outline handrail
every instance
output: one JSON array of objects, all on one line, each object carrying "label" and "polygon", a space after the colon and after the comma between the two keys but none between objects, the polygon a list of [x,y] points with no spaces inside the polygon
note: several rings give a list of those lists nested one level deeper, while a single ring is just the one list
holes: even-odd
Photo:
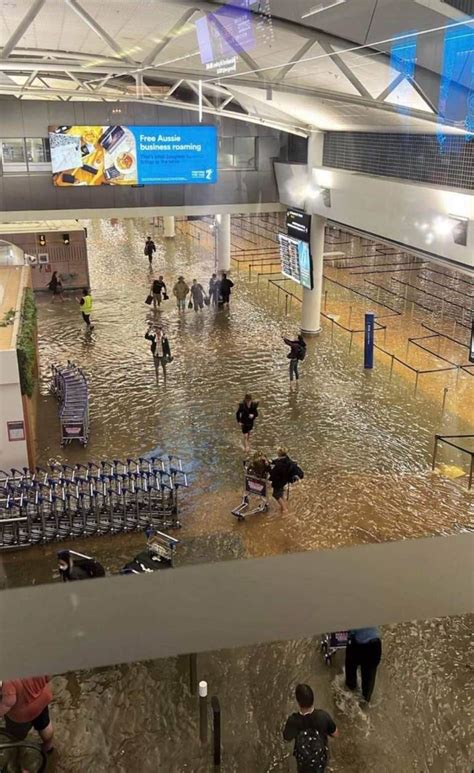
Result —
[{"label": "handrail", "polygon": [[32,743],[25,741],[13,741],[3,742],[2,743],[0,739],[0,751],[5,750],[10,750],[32,749],[40,755],[41,762],[41,766],[37,769],[36,773],[45,773],[47,764],[48,761],[46,753],[42,749],[42,748]]}]

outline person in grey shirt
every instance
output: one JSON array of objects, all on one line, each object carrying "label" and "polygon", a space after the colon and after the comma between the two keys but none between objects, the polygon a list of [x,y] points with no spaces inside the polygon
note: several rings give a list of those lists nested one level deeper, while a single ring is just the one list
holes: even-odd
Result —
[{"label": "person in grey shirt", "polygon": [[361,670],[362,694],[366,702],[370,702],[375,684],[377,669],[381,660],[382,648],[379,628],[374,627],[350,630],[346,649],[345,664],[345,682],[347,687],[352,690],[357,689],[357,673],[359,666]]}]

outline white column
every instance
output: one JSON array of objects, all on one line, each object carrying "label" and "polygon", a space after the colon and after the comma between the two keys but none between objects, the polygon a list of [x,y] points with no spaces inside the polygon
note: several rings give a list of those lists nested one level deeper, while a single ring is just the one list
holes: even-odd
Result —
[{"label": "white column", "polygon": [[311,215],[311,225],[310,246],[313,263],[313,290],[303,288],[303,296],[301,326],[301,330],[302,334],[316,334],[320,332],[321,328],[320,318],[323,274],[323,259],[325,228],[325,218],[318,215]]},{"label": "white column", "polygon": [[217,265],[218,271],[229,271],[231,264],[230,256],[231,250],[231,215],[226,213],[227,214],[220,214],[216,216],[217,228]]},{"label": "white column", "polygon": [[[320,319],[323,275],[323,261],[325,226],[326,221],[324,217],[312,213],[311,220],[310,246],[313,264],[313,290],[303,289],[301,332],[308,335],[320,333],[321,327]],[[320,132],[312,132],[308,140],[308,156],[307,167],[309,184],[312,179],[312,168],[322,166],[324,134]],[[311,193],[306,202],[306,211],[311,214]]]},{"label": "white column", "polygon": [[171,238],[175,236],[175,220],[174,216],[163,216],[164,233],[164,237]]}]

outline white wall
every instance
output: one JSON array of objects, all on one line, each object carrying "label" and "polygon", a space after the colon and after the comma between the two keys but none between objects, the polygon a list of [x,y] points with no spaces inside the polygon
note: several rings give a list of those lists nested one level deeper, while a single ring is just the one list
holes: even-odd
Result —
[{"label": "white wall", "polygon": [[[469,267],[474,267],[474,195],[420,184],[364,175],[333,169],[313,167],[310,177],[305,165],[291,165],[276,163],[275,167],[281,202],[293,206],[306,207],[307,211],[355,228]],[[435,229],[443,230],[444,218],[449,215],[468,217],[470,221],[468,228],[468,242],[466,247],[454,244],[451,233],[440,233]],[[311,185],[316,191],[318,186],[331,189],[331,207],[326,207],[319,195],[311,195]]]},{"label": "white wall", "polygon": [[7,421],[24,421],[23,408],[21,394],[18,364],[16,350],[2,350],[0,354],[0,468],[7,471],[12,467],[21,468],[28,465],[27,445],[26,441],[9,441],[7,427]]}]

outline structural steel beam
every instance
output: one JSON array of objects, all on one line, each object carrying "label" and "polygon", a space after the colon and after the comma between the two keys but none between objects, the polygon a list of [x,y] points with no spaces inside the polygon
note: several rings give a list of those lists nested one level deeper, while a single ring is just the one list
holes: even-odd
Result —
[{"label": "structural steel beam", "polygon": [[329,43],[320,37],[317,41],[323,50],[327,53],[338,68],[361,96],[367,99],[373,100],[373,97],[365,87],[356,77],[340,56],[334,51]]},{"label": "structural steel beam", "polygon": [[277,82],[283,80],[286,76],[297,64],[314,45],[317,41],[315,37],[308,39],[295,55],[292,62],[286,65],[274,76],[273,81]]},{"label": "structural steel beam", "polygon": [[35,0],[18,26],[4,45],[1,53],[2,57],[7,58],[16,46],[18,42],[23,36],[30,26],[44,5],[47,0]]},{"label": "structural steel beam", "polygon": [[196,8],[191,8],[186,11],[147,55],[142,62],[143,66],[153,65],[158,56],[171,41],[177,36],[178,36],[182,29],[195,13],[200,10]]},{"label": "structural steel beam", "polygon": [[121,59],[126,61],[133,65],[137,64],[117,43],[90,15],[78,2],[77,0],[65,0],[65,2],[93,31],[97,36],[103,40],[112,50],[116,52]]},{"label": "structural steel beam", "polygon": [[310,637],[323,632],[469,613],[473,608],[473,566],[474,534],[463,534],[275,556],[267,558],[226,561],[175,568],[165,572],[100,579],[72,584],[46,584],[1,592],[2,644],[0,651],[0,673],[4,679],[44,673],[57,674],[69,671],[219,649],[254,645],[263,642]]},{"label": "structural steel beam", "polygon": [[376,97],[376,102],[383,102],[400,84],[406,77],[403,73],[399,73],[394,80],[390,82],[386,88]]}]

